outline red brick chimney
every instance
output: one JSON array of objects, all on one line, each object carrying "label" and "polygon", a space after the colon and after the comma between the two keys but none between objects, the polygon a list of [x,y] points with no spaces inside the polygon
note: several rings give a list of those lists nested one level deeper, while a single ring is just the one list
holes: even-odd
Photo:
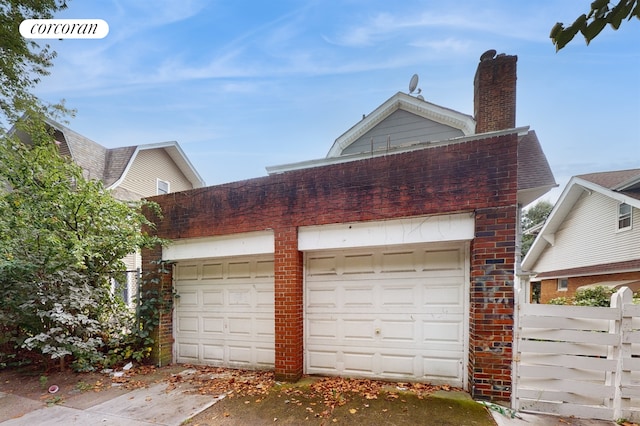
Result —
[{"label": "red brick chimney", "polygon": [[508,56],[504,54],[496,55],[496,50],[490,50],[481,55],[479,63],[474,80],[474,114],[476,122],[476,133],[480,133],[515,128],[516,106],[516,68],[517,56]]}]

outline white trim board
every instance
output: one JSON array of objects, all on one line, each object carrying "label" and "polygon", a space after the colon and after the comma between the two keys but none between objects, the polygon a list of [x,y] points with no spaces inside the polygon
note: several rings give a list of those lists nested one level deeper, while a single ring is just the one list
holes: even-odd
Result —
[{"label": "white trim board", "polygon": [[177,240],[163,247],[162,255],[162,259],[172,261],[191,259],[196,259],[263,254],[273,254],[275,250],[273,231],[260,231],[220,236],[184,239]]},{"label": "white trim board", "polygon": [[475,234],[475,218],[472,212],[457,214],[430,216],[423,216],[389,220],[300,227],[298,231],[298,246],[300,251],[306,251],[328,249],[364,247],[455,241],[468,241],[473,239]]}]

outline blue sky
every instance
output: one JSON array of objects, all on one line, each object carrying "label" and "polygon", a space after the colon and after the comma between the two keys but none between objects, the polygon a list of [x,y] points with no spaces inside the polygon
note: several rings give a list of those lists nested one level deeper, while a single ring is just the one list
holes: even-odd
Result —
[{"label": "blue sky", "polygon": [[560,187],[546,197],[553,202],[573,174],[640,167],[640,21],[625,22],[617,32],[608,27],[587,47],[580,35],[558,54],[547,35],[557,21],[569,23],[588,10],[591,1],[541,0],[533,1],[493,0],[424,1],[332,0],[214,1],[186,0],[71,0],[68,9],[55,17],[104,19],[109,25],[109,35],[103,39],[48,41],[58,53],[51,75],[43,79],[35,93],[51,103],[63,99],[78,112],[67,126],[105,146],[112,147],[177,140],[209,186],[266,175],[265,167],[324,157],[336,138],[398,91],[407,92],[410,77],[417,72],[424,100],[473,115],[473,78],[480,55],[489,48],[518,57],[517,126],[529,126],[536,131]]}]

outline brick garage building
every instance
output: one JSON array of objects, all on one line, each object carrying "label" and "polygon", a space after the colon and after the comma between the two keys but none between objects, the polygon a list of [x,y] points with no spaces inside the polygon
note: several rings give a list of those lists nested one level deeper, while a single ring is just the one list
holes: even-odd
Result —
[{"label": "brick garage building", "polygon": [[178,362],[204,363],[234,367],[273,368],[279,380],[298,380],[302,374],[332,374],[448,383],[466,388],[477,398],[506,400],[510,398],[515,277],[520,208],[556,185],[534,132],[515,126],[516,56],[483,54],[475,78],[474,118],[399,92],[337,140],[326,159],[270,168],[269,176],[152,198],[162,207],[163,218],[157,220],[157,234],[171,241],[166,247],[142,253],[147,264],[159,258],[173,262],[172,272],[161,279],[160,288],[169,297],[175,295],[172,313],[162,314],[155,355],[159,363]]}]

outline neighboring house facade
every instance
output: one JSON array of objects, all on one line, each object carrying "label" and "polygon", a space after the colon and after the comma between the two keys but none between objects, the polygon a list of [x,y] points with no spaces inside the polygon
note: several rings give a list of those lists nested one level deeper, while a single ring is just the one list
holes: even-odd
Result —
[{"label": "neighboring house facade", "polygon": [[627,285],[634,291],[640,289],[640,169],[586,174],[573,177],[558,200],[523,261],[522,269],[533,274],[532,285],[540,286],[540,303],[548,303],[552,298],[563,297],[572,298],[579,287],[600,285],[616,288]]},{"label": "neighboring house facade", "polygon": [[[85,178],[101,180],[105,188],[111,192],[115,198],[124,202],[135,201],[157,195],[203,187],[205,183],[177,142],[174,141],[114,148],[107,148],[53,120],[47,119],[47,123],[53,131],[53,136],[61,155],[70,157],[74,163],[81,167]],[[121,290],[125,300],[130,304],[136,294],[136,275],[133,271],[141,269],[141,257],[139,253],[133,253],[124,259],[127,270],[132,272],[127,274],[127,284],[121,283]],[[19,131],[18,135],[23,141],[28,142],[28,137]]]},{"label": "neighboring house facade", "polygon": [[326,158],[267,168],[269,176],[152,198],[162,206],[163,218],[156,220],[158,235],[171,241],[167,246],[143,251],[144,265],[160,258],[173,263],[172,272],[160,280],[159,288],[168,297],[175,297],[172,313],[161,314],[154,356],[160,365],[171,362],[274,369],[278,380],[298,380],[304,373],[447,383],[468,389],[475,397],[500,400],[510,399],[514,308],[520,209],[556,185],[534,131],[515,127],[516,56],[483,54],[475,76],[474,118],[403,93],[394,95],[335,141]]}]

